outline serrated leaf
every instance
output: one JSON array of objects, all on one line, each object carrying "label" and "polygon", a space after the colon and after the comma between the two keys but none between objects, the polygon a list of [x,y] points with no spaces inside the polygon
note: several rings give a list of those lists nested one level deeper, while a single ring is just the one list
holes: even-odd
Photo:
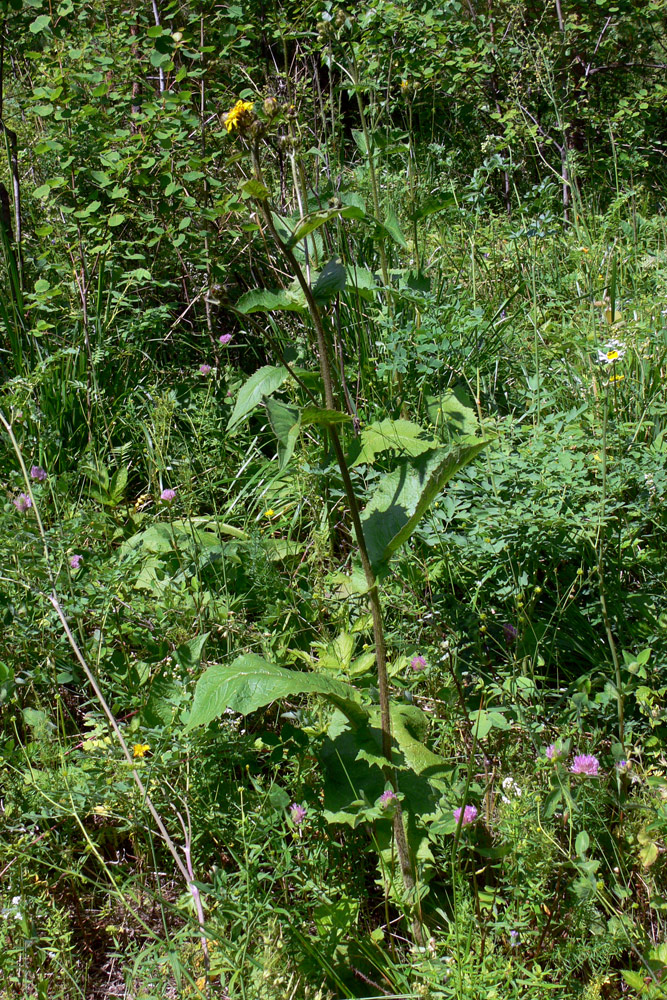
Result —
[{"label": "serrated leaf", "polygon": [[373,569],[377,570],[387,562],[393,553],[409,539],[425,512],[447,482],[462,468],[471,461],[490,443],[492,439],[484,439],[468,444],[464,444],[452,449],[435,449],[412,461],[405,460],[399,463],[397,468],[382,478],[362,516],[363,531]]},{"label": "serrated leaf", "polygon": [[439,212],[456,204],[455,197],[451,194],[445,195],[437,195],[426,198],[410,217],[410,221],[418,221],[432,214]]},{"label": "serrated leaf", "polygon": [[249,314],[255,312],[268,312],[277,310],[302,311],[306,308],[305,298],[301,290],[283,289],[276,291],[272,291],[261,289],[255,289],[244,294],[237,302],[235,306],[236,310],[243,314]]},{"label": "serrated leaf", "polygon": [[646,990],[646,984],[643,976],[639,973],[628,970],[623,970],[622,975],[627,985],[643,994]]},{"label": "serrated leaf", "polygon": [[239,187],[243,199],[255,198],[259,200],[266,200],[270,193],[268,188],[261,182],[253,178],[240,182]]},{"label": "serrated leaf", "polygon": [[318,211],[308,215],[296,225],[287,244],[289,248],[292,248],[312,232],[340,214],[342,210],[339,208],[333,208]]},{"label": "serrated leaf", "polygon": [[361,450],[351,463],[351,467],[361,464],[372,464],[378,454],[391,450],[397,451],[401,456],[414,458],[438,447],[438,441],[418,425],[410,421],[401,419],[396,420],[387,419],[371,424],[362,429],[357,447]]},{"label": "serrated leaf", "polygon": [[171,654],[176,663],[184,669],[191,671],[199,668],[204,648],[210,632],[206,632],[196,636],[181,645]]},{"label": "serrated leaf", "polygon": [[330,701],[352,721],[359,726],[367,719],[367,713],[359,703],[354,688],[334,678],[314,673],[304,673],[277,666],[254,654],[244,654],[229,665],[217,664],[209,668],[200,679],[196,686],[194,702],[186,728],[190,730],[196,726],[205,725],[221,715],[227,709],[246,715],[277,700],[304,694],[320,694]]},{"label": "serrated leaf", "polygon": [[278,440],[279,463],[281,470],[287,465],[293,454],[300,430],[301,422],[301,416],[298,408],[292,407],[270,397],[264,397],[263,401],[266,408],[271,427]]},{"label": "serrated leaf", "polygon": [[395,242],[403,248],[407,248],[407,243],[405,237],[402,233],[398,219],[394,211],[390,209],[387,213],[382,227],[390,236]]},{"label": "serrated leaf", "polygon": [[113,476],[110,483],[109,490],[112,499],[115,503],[119,503],[122,499],[128,480],[128,466],[123,466],[116,471]]},{"label": "serrated leaf", "polygon": [[261,402],[263,397],[270,395],[284,383],[288,376],[288,370],[282,366],[264,366],[254,373],[244,384],[239,391],[233,411],[227,425],[227,432],[233,431]]},{"label": "serrated leaf", "polygon": [[305,426],[313,424],[323,426],[330,426],[349,422],[353,419],[349,414],[336,410],[332,410],[315,407],[306,407],[301,412],[301,425]]},{"label": "serrated leaf", "polygon": [[332,259],[325,265],[312,289],[313,295],[318,304],[325,304],[344,289],[347,278],[346,269],[338,260]]}]

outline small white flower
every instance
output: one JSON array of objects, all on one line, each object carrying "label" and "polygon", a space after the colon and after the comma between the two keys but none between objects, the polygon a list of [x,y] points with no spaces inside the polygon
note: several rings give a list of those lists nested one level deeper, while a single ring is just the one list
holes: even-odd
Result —
[{"label": "small white flower", "polygon": [[506,794],[502,794],[501,797],[502,801],[507,804],[511,801],[510,797],[516,798],[520,798],[522,794],[522,790],[514,780],[512,777],[509,776],[502,780],[502,788]]},{"label": "small white flower", "polygon": [[605,344],[602,349],[598,349],[597,354],[597,363],[604,365],[609,365],[614,364],[622,360],[626,352],[626,346],[623,342],[613,339]]}]

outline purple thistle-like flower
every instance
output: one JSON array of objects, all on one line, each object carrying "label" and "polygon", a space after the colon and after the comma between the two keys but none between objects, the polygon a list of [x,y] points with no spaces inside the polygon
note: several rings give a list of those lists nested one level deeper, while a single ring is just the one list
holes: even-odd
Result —
[{"label": "purple thistle-like flower", "polygon": [[411,659],[410,665],[412,670],[416,671],[424,669],[427,665],[427,661],[423,655],[416,655]]},{"label": "purple thistle-like flower", "polygon": [[225,346],[229,344],[233,338],[233,334],[224,334],[219,337],[219,342],[221,346]]},{"label": "purple thistle-like flower", "polygon": [[174,489],[168,488],[162,491],[160,499],[164,502],[169,504],[173,502],[176,497],[176,493]]},{"label": "purple thistle-like flower", "polygon": [[505,641],[508,646],[512,644],[516,641],[518,634],[517,628],[513,625],[509,623],[505,623],[503,626],[503,629]]},{"label": "purple thistle-like flower", "polygon": [[306,808],[300,804],[294,803],[289,807],[291,820],[295,826],[300,826],[303,822],[306,816]]},{"label": "purple thistle-like flower", "polygon": [[70,567],[73,569],[78,569],[83,558],[82,554],[74,554],[70,559]]},{"label": "purple thistle-like flower", "polygon": [[12,501],[17,510],[23,513],[32,507],[32,501],[29,495],[22,493]]},{"label": "purple thistle-like flower", "polygon": [[212,370],[212,366],[204,363],[199,366],[199,371],[202,376],[208,376]]},{"label": "purple thistle-like flower", "polygon": [[478,814],[477,807],[468,804],[463,810],[461,806],[453,810],[453,816],[458,825],[462,812],[463,814],[462,825],[464,826],[473,823],[476,819]]},{"label": "purple thistle-like flower", "polygon": [[575,755],[570,771],[574,774],[583,774],[589,776],[597,776],[599,768],[599,761],[595,756],[586,754],[584,755]]},{"label": "purple thistle-like flower", "polygon": [[45,481],[47,477],[47,473],[45,469],[40,466],[33,465],[30,470],[30,475],[32,479],[41,482]]},{"label": "purple thistle-like flower", "polygon": [[379,801],[380,805],[383,809],[387,809],[391,806],[398,801],[395,792],[392,790],[387,790],[380,796]]}]

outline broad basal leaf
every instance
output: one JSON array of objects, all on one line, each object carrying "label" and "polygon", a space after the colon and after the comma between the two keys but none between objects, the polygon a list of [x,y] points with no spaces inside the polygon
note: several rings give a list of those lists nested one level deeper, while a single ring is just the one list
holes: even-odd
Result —
[{"label": "broad basal leaf", "polygon": [[394,552],[409,539],[423,515],[449,479],[473,459],[490,443],[491,439],[482,439],[450,449],[437,449],[426,453],[416,460],[400,462],[397,468],[383,477],[362,515],[362,525],[370,559],[375,571],[387,562]]},{"label": "broad basal leaf", "polygon": [[217,664],[209,668],[199,680],[187,729],[206,724],[218,717],[227,709],[246,715],[277,700],[303,694],[320,694],[330,701],[356,725],[364,723],[367,719],[367,713],[358,701],[355,689],[345,683],[325,675],[295,671],[275,665],[254,654],[246,654],[239,657],[230,665]]},{"label": "broad basal leaf", "polygon": [[372,464],[377,454],[390,450],[395,450],[403,457],[413,458],[438,447],[438,441],[413,422],[401,419],[396,420],[387,419],[371,424],[362,429],[357,446],[360,450],[356,457],[352,456],[351,466],[362,464]]}]

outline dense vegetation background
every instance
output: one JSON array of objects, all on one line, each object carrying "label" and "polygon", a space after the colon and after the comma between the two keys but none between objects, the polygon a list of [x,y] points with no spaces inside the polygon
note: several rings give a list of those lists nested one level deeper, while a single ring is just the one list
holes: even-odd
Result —
[{"label": "dense vegetation background", "polygon": [[8,0],[0,2],[0,239],[3,261],[0,277],[0,725],[0,994],[2,998],[215,997],[269,1000],[367,996],[584,1000],[667,996],[666,529],[667,226],[665,216],[667,6],[664,0],[386,2],[347,8],[333,4]]}]

